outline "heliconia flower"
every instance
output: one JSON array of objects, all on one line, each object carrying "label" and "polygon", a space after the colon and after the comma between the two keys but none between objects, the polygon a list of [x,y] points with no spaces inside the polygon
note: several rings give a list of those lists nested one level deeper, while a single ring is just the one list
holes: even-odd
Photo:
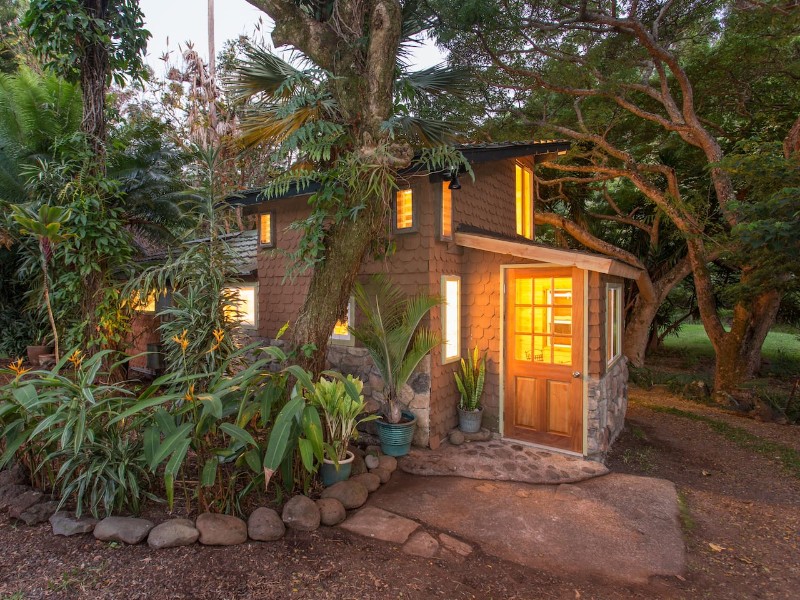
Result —
[{"label": "heliconia flower", "polygon": [[187,392],[184,397],[184,400],[188,402],[194,402],[195,400],[194,389],[194,384],[190,384]]},{"label": "heliconia flower", "polygon": [[73,353],[67,360],[73,365],[75,369],[78,369],[81,365],[83,358],[82,352],[77,348]]},{"label": "heliconia flower", "polygon": [[176,335],[171,338],[173,342],[179,345],[184,353],[189,345],[189,341],[187,335],[187,330],[183,330],[182,335]]},{"label": "heliconia flower", "polygon": [[30,371],[30,368],[23,368],[22,365],[23,361],[21,357],[18,360],[9,364],[9,369],[14,372],[17,378],[21,376]]}]

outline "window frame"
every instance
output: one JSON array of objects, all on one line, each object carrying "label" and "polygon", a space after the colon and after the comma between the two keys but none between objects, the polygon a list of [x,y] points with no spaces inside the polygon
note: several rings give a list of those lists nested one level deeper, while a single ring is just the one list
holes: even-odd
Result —
[{"label": "window frame", "polygon": [[[462,317],[462,292],[461,277],[457,275],[441,275],[441,296],[442,300],[440,313],[441,317],[442,340],[441,347],[441,361],[443,365],[460,361],[461,357]],[[449,323],[447,316],[447,284],[453,281],[457,283],[456,312],[456,352],[452,355],[447,355],[447,330]]]},{"label": "window frame", "polygon": [[258,302],[258,293],[259,285],[257,281],[242,281],[244,282],[230,283],[226,283],[224,287],[226,290],[233,289],[241,290],[245,288],[253,288],[253,306],[254,310],[253,317],[253,324],[241,320],[240,325],[243,329],[250,330],[257,330],[258,328],[259,317]]},{"label": "window frame", "polygon": [[[392,229],[394,233],[398,234],[413,233],[418,231],[417,204],[414,191],[412,187],[396,189],[392,204]],[[398,193],[406,191],[411,192],[411,227],[397,228],[397,219],[398,215],[397,210]]]},{"label": "window frame", "polygon": [[[619,283],[606,283],[605,290],[605,309],[606,314],[605,331],[605,341],[606,367],[610,367],[622,357],[623,316],[622,312],[623,294],[623,286]],[[617,297],[612,308],[609,301],[612,294]],[[615,341],[615,332],[616,334],[616,344]]]},{"label": "window frame", "polygon": [[[437,229],[437,236],[439,240],[449,242],[454,240],[454,216],[452,190],[449,190],[447,186],[451,185],[449,181],[442,181],[439,187],[438,200],[438,210],[436,211],[437,221],[436,225]],[[444,199],[445,189],[450,193],[450,235],[445,235],[443,232],[445,220],[444,219]]]},{"label": "window frame", "polygon": [[[534,200],[535,190],[535,181],[533,168],[519,161],[515,161],[515,230],[519,236],[532,240],[535,238],[535,231],[534,216],[535,204]],[[527,235],[524,219],[524,212],[517,204],[517,199],[518,191],[517,186],[518,172],[522,179],[522,192],[524,195],[524,180],[526,172],[530,174],[529,199],[529,211],[530,221],[528,224],[530,232],[530,236]],[[522,207],[524,210],[524,203]]]},{"label": "window frame", "polygon": [[[337,334],[332,331],[328,341],[334,345],[347,346],[353,346],[355,343],[355,339],[350,331],[345,335]],[[355,301],[354,296],[350,296],[348,303],[347,319],[348,327],[353,325],[355,314]]]},{"label": "window frame", "polygon": [[[275,210],[269,210],[267,211],[262,211],[258,213],[257,228],[257,234],[258,248],[262,248],[267,249],[276,247],[276,241],[275,234],[276,230],[275,225]],[[270,243],[262,243],[262,217],[269,214],[270,218]]]}]

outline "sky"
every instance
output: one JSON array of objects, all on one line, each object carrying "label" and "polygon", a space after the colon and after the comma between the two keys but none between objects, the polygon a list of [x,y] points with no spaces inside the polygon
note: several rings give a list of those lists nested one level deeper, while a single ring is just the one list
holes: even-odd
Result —
[{"label": "sky", "polygon": [[[188,40],[194,42],[195,47],[203,56],[207,56],[207,0],[140,0],[139,4],[145,16],[146,27],[152,34],[148,47],[147,63],[154,69],[156,76],[161,75],[165,72],[164,64],[160,57],[166,52],[170,51],[173,64],[177,63],[179,58],[178,47]],[[217,53],[221,49],[225,40],[235,38],[242,34],[252,34],[262,18],[262,31],[271,31],[272,25],[265,14],[243,0],[215,0],[215,42]],[[443,61],[443,54],[429,41],[414,51],[414,63],[416,67],[425,68]]]}]

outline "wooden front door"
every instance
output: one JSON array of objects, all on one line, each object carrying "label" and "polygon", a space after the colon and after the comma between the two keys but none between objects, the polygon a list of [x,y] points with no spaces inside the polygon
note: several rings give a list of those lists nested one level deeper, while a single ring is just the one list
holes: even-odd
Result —
[{"label": "wooden front door", "polygon": [[571,451],[583,452],[583,321],[584,309],[583,272],[575,268],[512,268],[506,270],[505,293],[505,354],[504,433],[506,437]]}]

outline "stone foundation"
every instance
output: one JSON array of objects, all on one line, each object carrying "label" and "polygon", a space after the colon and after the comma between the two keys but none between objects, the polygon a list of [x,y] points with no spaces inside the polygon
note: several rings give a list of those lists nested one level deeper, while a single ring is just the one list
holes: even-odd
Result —
[{"label": "stone foundation", "polygon": [[[360,378],[364,383],[363,394],[371,412],[383,412],[388,408],[384,389],[384,383],[365,348],[330,344],[328,351],[328,362],[331,368]],[[405,409],[417,416],[417,424],[413,441],[413,445],[427,447],[430,440],[431,358],[431,357],[426,356],[399,393],[401,403]],[[368,432],[373,433],[369,427]]]},{"label": "stone foundation", "polygon": [[588,439],[587,456],[594,460],[604,461],[608,450],[623,428],[627,405],[628,393],[627,389],[628,375],[627,359],[623,356],[609,368],[601,378],[590,378],[588,388]]}]

